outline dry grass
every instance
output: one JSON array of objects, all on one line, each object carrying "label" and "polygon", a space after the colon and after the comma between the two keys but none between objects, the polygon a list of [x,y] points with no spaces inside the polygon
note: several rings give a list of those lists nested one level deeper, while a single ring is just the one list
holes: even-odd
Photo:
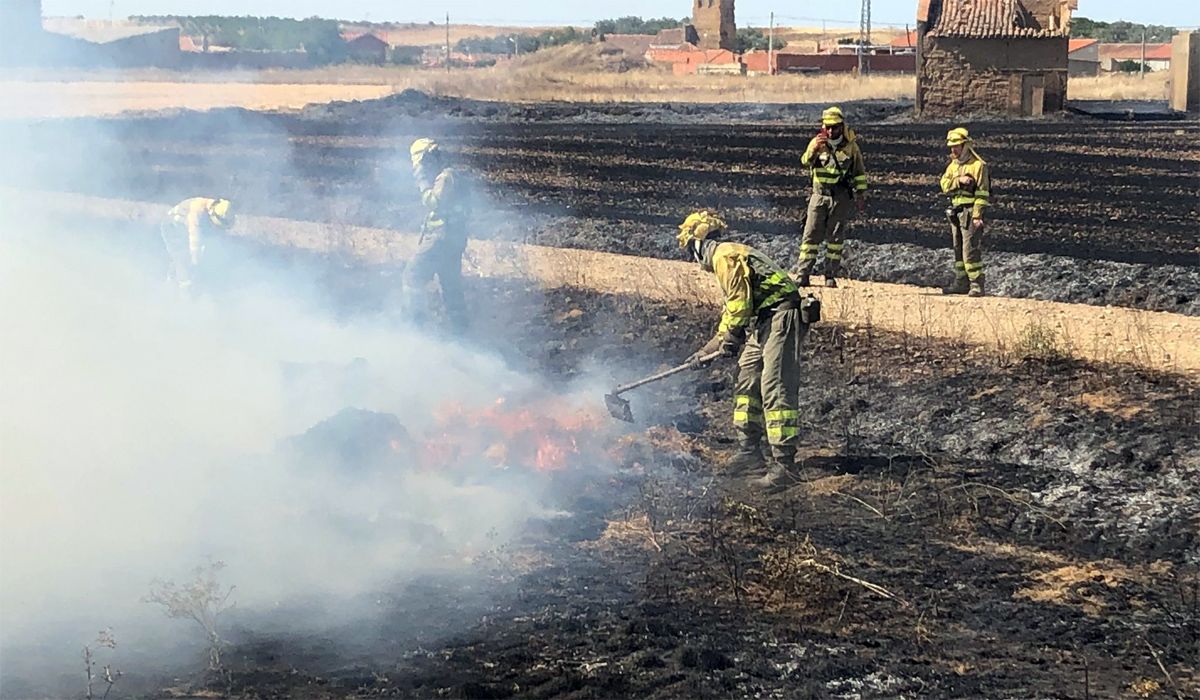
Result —
[{"label": "dry grass", "polygon": [[310,103],[322,103],[338,100],[356,100],[377,98],[392,93],[390,86],[365,85],[143,82],[32,82],[0,81],[0,93],[6,97],[0,108],[0,118],[36,118],[113,115],[129,111],[151,111],[177,108],[203,110],[224,107],[240,107],[257,110],[298,108]]},{"label": "dry grass", "polygon": [[[22,97],[28,105],[62,100],[79,103],[69,113],[113,114],[123,109],[206,108],[237,105],[253,109],[291,108],[312,102],[370,98],[410,88],[438,95],[511,102],[552,101],[604,102],[753,102],[782,103],[904,98],[915,94],[915,77],[876,74],[859,80],[848,74],[759,76],[675,76],[665,66],[657,66],[602,45],[577,45],[548,50],[483,69],[430,70],[410,67],[344,66],[299,70],[236,71],[207,73],[145,69],[134,71],[24,71],[12,75],[0,88]],[[38,116],[15,105],[19,116]],[[100,96],[106,90],[113,94],[105,103]],[[142,83],[138,88],[127,88],[121,83]]]},{"label": "dry grass", "polygon": [[1125,74],[1112,74],[1095,77],[1071,77],[1068,82],[1068,98],[1078,100],[1163,100],[1168,98],[1169,80],[1169,72],[1161,71],[1147,74],[1143,77]]},{"label": "dry grass", "polygon": [[895,99],[913,96],[915,90],[915,77],[874,75],[859,80],[845,74],[809,76],[792,75],[768,77],[712,76],[678,76],[656,68],[637,69],[619,73],[557,72],[536,69],[512,70],[496,67],[477,71],[473,75],[430,73],[415,74],[398,87],[418,89],[433,94],[505,101],[652,102],[715,103],[734,102],[785,103],[839,101],[863,99]]}]

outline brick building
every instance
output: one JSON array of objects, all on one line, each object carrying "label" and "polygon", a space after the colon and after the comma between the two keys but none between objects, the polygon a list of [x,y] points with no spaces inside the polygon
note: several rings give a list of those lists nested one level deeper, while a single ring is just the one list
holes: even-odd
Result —
[{"label": "brick building", "polygon": [[917,108],[922,115],[951,116],[979,111],[1019,116],[1034,116],[1063,110],[1066,97],[1070,16],[1078,0],[920,0],[918,5]]},{"label": "brick building", "polygon": [[734,0],[693,0],[693,24],[698,40],[698,46],[702,49],[723,49],[734,52],[737,44]]},{"label": "brick building", "polygon": [[1097,76],[1100,70],[1099,41],[1095,39],[1085,38],[1069,39],[1068,52],[1068,67],[1070,76]]}]

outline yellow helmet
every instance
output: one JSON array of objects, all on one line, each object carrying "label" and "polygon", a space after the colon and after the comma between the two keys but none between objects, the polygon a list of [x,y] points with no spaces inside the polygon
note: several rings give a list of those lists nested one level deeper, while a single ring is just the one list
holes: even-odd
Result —
[{"label": "yellow helmet", "polygon": [[823,110],[821,122],[823,126],[832,126],[838,124],[842,124],[845,122],[844,115],[840,107],[833,106]]},{"label": "yellow helmet", "polygon": [[686,248],[694,240],[703,240],[712,234],[724,231],[727,227],[726,222],[715,213],[703,210],[689,215],[679,227],[677,238],[681,248]]},{"label": "yellow helmet", "polygon": [[947,135],[947,145],[950,146],[962,145],[971,142],[968,130],[959,126],[949,131]]},{"label": "yellow helmet", "polygon": [[410,156],[413,167],[417,167],[428,153],[438,150],[438,145],[436,141],[430,138],[421,138],[414,141],[410,147]]},{"label": "yellow helmet", "polygon": [[231,202],[229,200],[221,198],[214,201],[209,208],[209,216],[214,225],[221,227],[227,227],[232,225],[234,218]]}]

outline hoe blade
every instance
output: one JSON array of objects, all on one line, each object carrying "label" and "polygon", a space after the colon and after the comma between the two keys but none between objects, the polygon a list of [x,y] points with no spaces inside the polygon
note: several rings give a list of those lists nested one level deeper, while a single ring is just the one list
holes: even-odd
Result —
[{"label": "hoe blade", "polygon": [[606,406],[611,416],[616,419],[626,422],[633,423],[633,416],[631,407],[629,402],[615,394],[605,394],[605,400]]}]

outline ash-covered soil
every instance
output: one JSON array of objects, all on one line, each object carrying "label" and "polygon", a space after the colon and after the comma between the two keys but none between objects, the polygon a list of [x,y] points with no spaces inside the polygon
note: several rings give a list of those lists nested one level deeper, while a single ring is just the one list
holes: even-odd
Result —
[{"label": "ash-covered soil", "polygon": [[[269,615],[240,617],[224,674],[182,676],[170,693],[215,692],[235,697],[546,697],[1040,697],[1189,696],[1200,691],[1200,434],[1200,396],[1194,383],[1177,377],[1035,357],[997,357],[915,338],[819,325],[810,335],[802,402],[806,431],[794,482],[769,491],[723,473],[732,377],[725,366],[636,392],[634,410],[643,421],[615,452],[620,467],[614,474],[568,473],[553,477],[564,518],[533,523],[523,536],[477,558],[478,577],[429,577],[378,595],[375,616],[353,628],[355,643],[336,642],[346,629],[315,630],[303,636],[273,634]],[[470,280],[473,297],[491,301],[476,312],[469,342],[500,352],[512,365],[569,383],[602,367],[615,367],[613,383],[629,379],[627,372],[674,363],[709,336],[716,306],[670,305],[568,290],[551,293],[517,284]],[[329,264],[320,268],[331,298],[347,317],[387,310],[395,271]]]},{"label": "ash-covered soil", "polygon": [[[264,114],[233,110],[97,120],[63,120],[24,125],[14,167],[2,182],[169,203],[199,193],[229,194],[249,213],[415,229],[421,215],[407,160],[407,145],[417,136],[436,135],[480,184],[472,235],[654,256],[674,256],[672,229],[687,212],[698,207],[720,208],[742,236],[786,260],[795,256],[809,185],[797,162],[823,105],[513,105],[441,98],[408,92],[382,100],[315,106],[294,114]],[[968,123],[993,171],[993,201],[986,240],[991,288],[1002,294],[1085,303],[1119,305],[1200,314],[1200,122],[1121,123],[1075,116],[1052,120]],[[850,274],[863,279],[943,285],[948,279],[948,238],[937,181],[945,164],[944,123],[913,122],[902,104],[847,103],[851,124],[859,133],[872,181],[870,208],[851,234]],[[97,169],[79,173],[79,153],[86,153]]]},{"label": "ash-covered soil", "polygon": [[[1194,380],[1126,368],[1062,361],[1048,351],[1003,357],[914,337],[820,325],[809,335],[801,406],[806,427],[794,481],[771,491],[725,473],[732,375],[728,365],[686,375],[633,393],[638,424],[611,448],[615,467],[563,471],[547,477],[548,508],[562,515],[532,520],[521,536],[474,555],[470,570],[385,587],[357,601],[367,613],[352,623],[327,624],[323,602],[230,614],[222,672],[205,672],[202,642],[191,667],[137,670],[113,696],[277,698],[496,698],[685,697],[976,698],[1191,697],[1200,691],[1200,392]],[[566,393],[599,375],[615,384],[680,360],[712,333],[718,304],[658,304],[642,299],[471,278],[472,328],[465,342],[501,356],[517,370],[549,378]],[[259,256],[321,286],[333,315],[343,320],[404,318],[394,306],[398,269],[257,247],[239,240],[232,283],[263,284],[251,259]],[[398,428],[380,415],[369,422],[391,438]],[[145,231],[145,260],[154,262],[158,240]],[[359,459],[355,448],[338,459]]]}]

